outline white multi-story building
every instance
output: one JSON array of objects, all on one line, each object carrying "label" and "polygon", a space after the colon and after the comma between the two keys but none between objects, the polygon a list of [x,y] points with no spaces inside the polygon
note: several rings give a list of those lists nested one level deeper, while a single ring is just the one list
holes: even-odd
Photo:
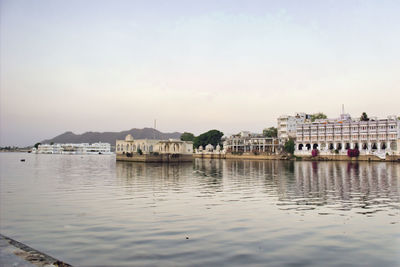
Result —
[{"label": "white multi-story building", "polygon": [[279,142],[283,144],[290,138],[296,139],[296,131],[297,125],[298,125],[305,122],[310,120],[311,115],[304,113],[297,113],[297,114],[293,116],[283,115],[278,118],[278,125],[277,129]]},{"label": "white multi-story building", "polygon": [[91,143],[93,144],[85,143],[75,144],[71,143],[65,144],[43,144],[39,145],[37,149],[33,148],[32,152],[39,154],[111,154],[111,147],[109,143],[104,143],[98,142],[100,143]]},{"label": "white multi-story building", "polygon": [[242,133],[225,138],[223,144],[223,148],[225,153],[264,153],[271,154],[278,153],[281,147],[277,138],[273,137],[265,137],[261,135],[253,134],[249,132],[240,132]]},{"label": "white multi-story building", "polygon": [[400,155],[400,120],[395,116],[390,116],[384,119],[371,118],[369,121],[360,121],[360,119],[353,119],[347,114],[342,114],[340,119],[321,119],[314,122],[306,122],[298,125],[296,131],[296,142],[295,155],[311,155],[311,152],[314,148],[319,150],[320,155],[329,155],[333,153],[338,154],[346,154],[348,149],[358,149],[361,155],[366,155],[373,154],[383,158],[387,155]]}]

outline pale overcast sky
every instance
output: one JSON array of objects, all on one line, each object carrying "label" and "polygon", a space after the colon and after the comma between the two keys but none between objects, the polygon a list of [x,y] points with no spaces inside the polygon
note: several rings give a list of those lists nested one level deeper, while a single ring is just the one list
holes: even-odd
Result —
[{"label": "pale overcast sky", "polygon": [[69,131],[80,133],[87,131],[119,131],[134,128],[152,127],[156,117],[158,129],[165,132],[188,131],[198,134],[213,128],[229,133],[247,130],[260,133],[264,127],[276,126],[276,118],[280,115],[303,111],[308,113],[323,112],[330,117],[338,117],[342,103],[350,115],[359,116],[364,110],[371,116],[385,117],[393,114],[400,115],[400,1],[375,0],[311,1],[244,1],[220,0],[182,1],[119,1],[1,0],[0,42],[1,106],[1,145],[31,145],[38,141]]}]

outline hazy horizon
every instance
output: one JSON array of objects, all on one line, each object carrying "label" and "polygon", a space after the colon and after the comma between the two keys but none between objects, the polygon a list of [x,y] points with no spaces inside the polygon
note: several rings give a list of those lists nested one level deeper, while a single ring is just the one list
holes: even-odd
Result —
[{"label": "hazy horizon", "polygon": [[263,128],[275,126],[277,117],[284,114],[324,112],[329,117],[338,117],[343,103],[347,113],[358,118],[364,111],[370,116],[385,117],[389,115],[399,115],[400,83],[400,1],[171,1],[49,1],[3,0],[0,4],[0,104],[0,145],[32,145],[36,142],[70,131],[79,134],[89,131],[103,132],[108,131],[117,132],[134,128],[152,127],[157,118],[157,129],[163,132],[191,132],[197,135],[210,129],[218,129],[225,133],[234,133],[244,130],[260,133]]}]

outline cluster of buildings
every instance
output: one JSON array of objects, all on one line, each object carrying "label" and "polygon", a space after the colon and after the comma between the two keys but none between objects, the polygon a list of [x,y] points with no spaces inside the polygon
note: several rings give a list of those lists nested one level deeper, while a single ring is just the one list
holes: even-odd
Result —
[{"label": "cluster of buildings", "polygon": [[400,119],[395,116],[389,116],[386,118],[380,118],[372,117],[366,120],[361,120],[361,118],[353,118],[348,114],[343,113],[337,118],[318,119],[312,120],[312,115],[304,113],[297,113],[293,115],[286,115],[280,116],[277,120],[277,137],[268,137],[258,134],[253,134],[249,132],[243,132],[223,138],[223,148],[216,151],[212,149],[202,149],[196,150],[196,153],[226,153],[239,154],[248,153],[269,155],[282,153],[284,144],[290,139],[294,140],[295,144],[295,150],[294,154],[297,156],[312,156],[313,150],[317,150],[317,154],[322,156],[343,155],[348,155],[348,149],[357,150],[358,155],[373,155],[383,159],[388,155],[400,155]]},{"label": "cluster of buildings", "polygon": [[279,117],[277,121],[277,137],[267,137],[262,134],[252,133],[248,131],[243,131],[239,133],[223,138],[223,149],[219,150],[212,149],[206,149],[200,148],[195,151],[196,153],[207,154],[213,153],[236,154],[271,155],[282,153],[284,144],[290,139],[296,139],[297,126],[303,123],[311,121],[311,115],[304,113],[298,113],[293,116],[284,115]]},{"label": "cluster of buildings", "polygon": [[98,142],[100,143],[91,143],[93,144],[86,143],[74,144],[70,143],[66,144],[42,144],[38,145],[38,148],[33,148],[31,153],[44,154],[77,154],[81,155],[90,154],[111,154],[111,145],[108,143],[104,143]]},{"label": "cluster of buildings", "polygon": [[[234,154],[241,155],[245,154],[260,155],[274,155],[282,153],[285,143],[291,139],[295,141],[295,156],[310,156],[316,154],[323,156],[340,155],[348,155],[349,150],[356,150],[358,155],[373,155],[383,159],[388,155],[400,156],[400,119],[394,115],[379,119],[374,117],[368,119],[354,118],[344,112],[337,118],[316,119],[312,120],[311,114],[297,113],[292,116],[284,115],[277,118],[277,137],[267,137],[261,134],[256,134],[245,131],[223,138],[223,144],[215,147],[210,144],[194,149],[192,142],[171,139],[167,140],[147,139],[140,139],[136,140],[129,133],[124,140],[116,140],[115,152],[118,159],[125,159],[140,156],[149,159],[158,157],[164,161],[186,161],[191,160],[193,154],[208,155],[206,154],[216,155],[220,158],[225,158],[220,155]],[[85,143],[81,144],[44,144],[33,150],[34,153],[45,154],[111,154],[111,146],[107,143],[96,143],[90,144]]]}]

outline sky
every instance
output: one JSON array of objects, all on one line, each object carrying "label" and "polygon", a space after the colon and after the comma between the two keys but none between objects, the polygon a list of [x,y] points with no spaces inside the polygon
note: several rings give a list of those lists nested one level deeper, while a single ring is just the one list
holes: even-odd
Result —
[{"label": "sky", "polygon": [[365,111],[370,116],[383,117],[400,114],[400,1],[337,0],[333,1],[269,1],[195,0],[177,1],[121,1],[1,0],[0,5],[0,145],[26,146],[71,130],[78,134],[88,131],[120,131],[135,128],[152,127],[157,119],[157,129],[164,132],[187,131],[197,135],[211,129],[218,129],[225,133],[236,133],[242,130],[257,132],[277,124],[277,117],[284,114],[324,112],[329,117],[338,117],[344,103],[346,112],[357,118]]}]

